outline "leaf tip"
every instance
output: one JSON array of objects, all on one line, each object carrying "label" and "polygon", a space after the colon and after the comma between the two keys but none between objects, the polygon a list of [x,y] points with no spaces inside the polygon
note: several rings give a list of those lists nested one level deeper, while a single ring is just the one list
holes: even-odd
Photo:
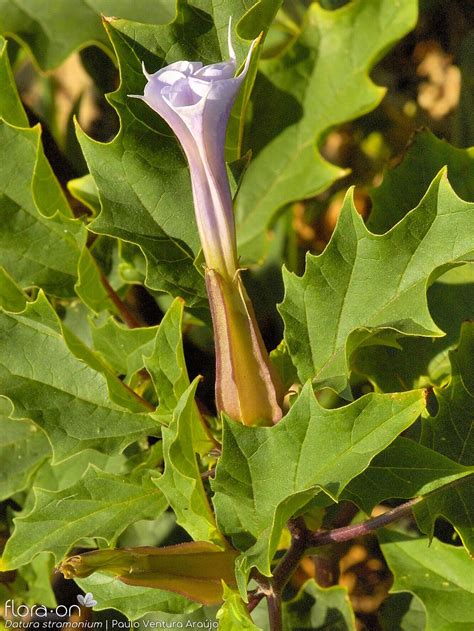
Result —
[{"label": "leaf tip", "polygon": [[0,573],[9,571],[10,569],[10,568],[3,558],[1,556],[0,559]]}]

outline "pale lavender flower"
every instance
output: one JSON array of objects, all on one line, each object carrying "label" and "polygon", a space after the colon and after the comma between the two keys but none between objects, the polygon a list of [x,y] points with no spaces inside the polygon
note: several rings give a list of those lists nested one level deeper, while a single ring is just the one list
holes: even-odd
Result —
[{"label": "pale lavender flower", "polygon": [[138,96],[167,122],[178,138],[186,155],[190,169],[197,224],[207,266],[228,278],[233,278],[237,268],[235,229],[232,201],[224,159],[224,150],[227,124],[233,104],[249,67],[254,41],[250,49],[242,72],[236,77],[236,59],[231,40],[231,23],[229,23],[228,43],[230,60],[205,66],[200,62],[178,61],[152,74],[143,69],[148,80],[143,96]]},{"label": "pale lavender flower", "polygon": [[231,40],[231,25],[229,22],[229,61],[204,66],[199,62],[178,61],[150,75],[144,70],[147,81],[142,99],[167,122],[180,141],[189,163],[197,223],[207,268],[205,273],[213,323],[216,351],[216,408],[247,425],[277,423],[282,415],[281,404],[284,392],[283,387],[268,357],[251,304],[240,277],[237,258],[234,215],[224,156],[226,130],[231,109],[249,67],[254,41],[248,55],[242,72],[236,77],[236,59]]}]

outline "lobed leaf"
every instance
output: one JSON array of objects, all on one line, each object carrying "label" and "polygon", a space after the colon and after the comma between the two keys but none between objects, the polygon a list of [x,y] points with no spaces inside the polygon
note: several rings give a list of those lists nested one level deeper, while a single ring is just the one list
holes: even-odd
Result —
[{"label": "lobed leaf", "polygon": [[197,433],[194,427],[199,421],[193,396],[200,378],[196,378],[193,382],[185,391],[178,401],[169,427],[163,427],[162,431],[165,468],[163,475],[155,480],[156,484],[164,494],[175,513],[177,521],[195,540],[208,541],[226,549],[227,544],[217,527],[204,488],[196,458],[197,449],[194,437]]},{"label": "lobed leaf", "polygon": [[474,408],[474,382],[472,376],[472,359],[474,351],[474,323],[466,322],[462,326],[459,347],[449,353],[451,364],[451,379],[447,387],[434,389],[439,411],[433,416],[425,415],[422,421],[422,432],[420,444],[406,438],[399,438],[374,460],[368,469],[350,483],[345,492],[345,496],[369,513],[376,504],[383,500],[391,498],[409,498],[426,495],[423,502],[413,508],[420,529],[431,536],[437,518],[441,515],[453,524],[468,550],[474,551],[473,525],[474,521],[474,461],[472,455],[472,435]]},{"label": "lobed leaf", "polygon": [[266,231],[272,218],[284,205],[299,199],[311,197],[327,188],[337,179],[348,172],[327,162],[317,149],[331,127],[365,114],[377,106],[385,94],[385,90],[374,85],[368,75],[372,67],[387,49],[414,26],[417,16],[417,1],[401,0],[395,4],[390,0],[358,0],[336,11],[326,11],[316,2],[311,3],[300,33],[278,57],[261,62],[252,98],[253,118],[247,141],[254,154],[236,201],[236,212],[240,250],[246,260],[260,260],[264,252]]},{"label": "lobed leaf", "polygon": [[416,538],[394,531],[379,531],[379,535],[382,551],[395,579],[391,592],[411,592],[420,599],[426,611],[426,624],[425,631],[471,631],[474,621],[474,613],[472,607],[474,589],[472,579],[472,562],[464,550],[441,542],[434,538],[431,542],[426,538]]},{"label": "lobed leaf", "polygon": [[301,630],[322,631],[329,629],[344,631],[356,631],[355,619],[346,588],[336,586],[322,589],[315,580],[311,579],[302,586],[296,596],[289,601],[283,603],[283,620],[284,628],[288,631],[295,629]]},{"label": "lobed leaf", "polygon": [[[200,266],[196,262],[200,247],[194,215],[189,170],[179,144],[166,124],[141,101],[127,96],[142,94],[145,83],[141,63],[151,72],[177,60],[192,59],[208,63],[228,57],[226,33],[230,15],[236,24],[246,12],[246,7],[236,0],[224,4],[210,0],[203,2],[182,0],[178,3],[176,19],[168,25],[153,26],[120,20],[107,21],[106,27],[119,62],[121,82],[118,90],[108,97],[121,119],[120,131],[113,141],[106,144],[95,142],[79,130],[78,137],[90,171],[98,188],[102,211],[91,225],[93,231],[114,236],[139,245],[147,259],[147,286],[185,298],[189,306],[206,305],[206,295]],[[235,38],[239,60],[243,59],[250,43]],[[251,21],[253,31],[264,30],[269,25],[256,16]],[[271,19],[271,12],[261,15],[262,20]]]},{"label": "lobed leaf", "polygon": [[241,586],[253,566],[266,575],[270,575],[270,561],[276,549],[281,531],[286,521],[322,490],[335,500],[350,481],[368,467],[374,456],[388,446],[396,436],[414,422],[424,407],[422,391],[390,395],[367,395],[345,407],[329,410],[322,408],[315,398],[311,386],[307,384],[285,418],[273,428],[248,428],[227,420],[224,425],[223,450],[212,486],[215,494],[213,499],[219,527],[225,535],[232,537],[235,545],[245,551],[239,560]]},{"label": "lobed leaf", "polygon": [[157,423],[147,413],[132,413],[110,401],[106,381],[102,374],[91,368],[72,354],[63,336],[60,324],[54,311],[42,293],[35,302],[29,303],[23,312],[17,313],[4,312],[0,316],[0,337],[3,353],[0,363],[0,394],[8,398],[13,404],[12,418],[20,420],[28,417],[44,430],[52,446],[55,462],[60,461],[86,448],[94,448],[105,453],[118,453],[131,443],[148,433],[157,433]]},{"label": "lobed leaf", "polygon": [[0,471],[0,501],[5,499],[26,488],[29,484],[38,467],[51,455],[51,447],[44,433],[33,423],[27,420],[15,420],[8,418],[10,411],[8,402],[0,398],[0,462],[2,463]]},{"label": "lobed leaf", "polygon": [[456,194],[464,200],[474,202],[474,184],[470,175],[474,167],[474,147],[469,149],[459,149],[438,138],[427,129],[415,134],[401,163],[396,167],[386,172],[381,185],[370,190],[372,202],[371,212],[367,223],[370,230],[376,233],[383,233],[389,230],[411,210],[418,205],[429,188],[432,181],[443,167],[447,166],[449,180]]},{"label": "lobed leaf", "polygon": [[427,297],[429,310],[437,326],[447,334],[443,337],[405,337],[397,341],[398,348],[383,346],[371,346],[359,348],[353,357],[352,366],[354,371],[367,377],[378,391],[392,392],[419,387],[443,386],[450,379],[451,369],[448,352],[458,343],[462,322],[471,318],[473,314],[474,294],[474,264],[468,263],[459,267],[454,268],[444,274],[428,288]]},{"label": "lobed leaf", "polygon": [[285,339],[301,380],[312,379],[318,388],[328,386],[348,396],[347,383],[351,355],[361,345],[392,344],[399,335],[442,336],[443,332],[437,327],[429,312],[426,297],[426,289],[434,275],[461,261],[469,261],[473,258],[474,205],[458,198],[450,186],[445,173],[441,172],[434,180],[421,203],[385,235],[375,235],[368,231],[353,205],[351,197],[347,198],[333,236],[325,251],[319,256],[307,255],[306,270],[301,278],[284,271],[285,297],[279,308],[285,324]]},{"label": "lobed leaf", "polygon": [[145,358],[152,352],[159,327],[142,327],[131,329],[117,322],[113,317],[109,317],[105,322],[99,325],[93,324],[91,330],[94,349],[106,362],[110,364],[117,374],[131,376],[145,366]]},{"label": "lobed leaf", "polygon": [[253,622],[248,612],[246,605],[242,600],[239,593],[224,585],[224,603],[216,614],[216,618],[219,623],[219,629],[222,631],[261,631]]},{"label": "lobed leaf", "polygon": [[2,564],[5,569],[14,569],[28,562],[41,552],[50,552],[58,562],[79,541],[87,537],[102,539],[111,544],[128,525],[140,519],[154,519],[167,508],[167,502],[152,482],[149,473],[139,478],[126,479],[122,476],[105,473],[91,465],[80,482],[57,493],[41,489],[35,489],[36,500],[32,511],[25,515],[22,514],[14,520],[15,528],[5,547],[2,558]]},{"label": "lobed leaf", "polygon": [[[183,300],[175,299],[167,311],[158,329],[154,342],[152,354],[145,358],[145,366],[152,379],[160,405],[155,412],[154,417],[161,423],[168,425],[171,420],[181,398],[188,389],[190,384],[184,353],[182,334],[184,307]],[[190,417],[189,421],[192,432],[192,443],[199,454],[207,454],[216,444],[210,433],[200,412],[195,402],[193,400],[189,411]]]},{"label": "lobed leaf", "polygon": [[53,69],[63,62],[72,52],[94,43],[107,50],[109,45],[101,24],[101,15],[118,15],[130,19],[139,19],[153,23],[165,23],[173,17],[175,9],[173,0],[156,0],[152,3],[147,0],[135,0],[132,4],[127,0],[76,0],[72,3],[68,0],[49,0],[46,4],[40,0],[0,0],[0,32],[11,34],[29,49],[39,67],[44,71]]}]

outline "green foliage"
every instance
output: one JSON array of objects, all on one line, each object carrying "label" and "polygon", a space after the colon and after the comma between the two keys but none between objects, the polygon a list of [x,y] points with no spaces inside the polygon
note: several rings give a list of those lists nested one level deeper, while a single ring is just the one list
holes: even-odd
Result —
[{"label": "green foliage", "polygon": [[[152,352],[149,357],[144,358],[146,368],[151,376],[159,402],[159,406],[154,414],[154,418],[167,425],[171,422],[174,413],[178,408],[178,404],[182,397],[189,388],[190,384],[184,355],[182,335],[184,304],[182,300],[176,299],[170,306],[163,319],[156,335]],[[192,430],[188,437],[192,440],[192,445],[200,454],[206,454],[215,444],[213,439],[195,402],[191,400],[190,408],[186,413],[188,417],[184,424]]]},{"label": "green foliage", "polygon": [[[218,464],[215,480],[212,485],[218,524],[224,533],[233,539],[234,545],[245,550],[239,564],[243,576],[247,576],[253,566],[270,576],[270,562],[276,549],[281,531],[288,518],[300,510],[321,490],[335,500],[347,484],[367,467],[374,456],[388,446],[393,439],[416,420],[425,405],[421,391],[392,395],[368,395],[343,408],[325,411],[318,403],[308,383],[285,418],[273,428],[247,428],[227,420],[224,427],[223,455]],[[272,485],[264,484],[271,478]]]},{"label": "green foliage", "polygon": [[57,563],[78,542],[88,537],[103,539],[110,544],[114,543],[119,534],[131,523],[139,519],[152,519],[166,509],[167,503],[163,496],[152,483],[149,473],[136,480],[126,480],[122,477],[105,473],[92,466],[77,484],[62,491],[54,492],[37,489],[34,506],[31,512],[16,518],[14,535],[9,539],[2,558],[4,567],[12,569],[28,563],[40,552],[46,551],[53,554]]},{"label": "green foliage", "polygon": [[[261,64],[253,96],[254,110],[249,142],[255,156],[250,165],[238,196],[236,208],[240,249],[246,258],[258,260],[262,257],[266,228],[277,211],[290,202],[312,196],[326,189],[337,179],[345,175],[347,171],[328,163],[316,149],[330,128],[362,115],[376,107],[383,97],[385,90],[374,85],[368,75],[373,65],[390,46],[414,26],[417,14],[417,3],[413,0],[403,0],[395,5],[391,0],[374,0],[370,2],[354,2],[339,11],[325,11],[317,2],[311,3],[300,33],[282,55]],[[359,29],[363,29],[363,39],[358,35]]]},{"label": "green foliage", "polygon": [[351,355],[362,345],[392,343],[399,334],[437,337],[443,334],[432,319],[427,306],[426,289],[431,277],[441,269],[460,261],[471,260],[473,247],[472,236],[474,229],[474,205],[463,201],[454,194],[445,173],[441,172],[435,179],[420,204],[388,233],[380,236],[368,231],[353,204],[351,197],[347,197],[335,232],[328,247],[320,257],[307,256],[305,274],[300,278],[288,272],[284,274],[286,292],[280,311],[285,322],[285,339],[301,380],[311,379],[320,387],[331,387],[342,393],[346,388]]},{"label": "green foliage", "polygon": [[42,70],[49,70],[59,65],[75,50],[94,43],[104,48],[110,46],[101,26],[101,15],[119,15],[131,19],[138,19],[152,23],[164,23],[173,17],[174,3],[170,0],[159,0],[151,5],[147,0],[139,0],[131,4],[126,0],[79,0],[71,4],[68,0],[55,0],[45,3],[40,0],[20,0],[13,3],[8,0],[1,0],[0,5],[0,32],[12,33],[28,47]]},{"label": "green foliage", "polygon": [[87,578],[76,580],[80,587],[86,592],[91,591],[98,601],[97,610],[108,609],[115,609],[123,613],[132,621],[141,618],[148,613],[156,611],[166,614],[188,614],[197,609],[199,605],[190,601],[183,596],[168,591],[147,587],[129,586],[108,575],[101,573],[96,573]]},{"label": "green foliage", "polygon": [[198,381],[196,379],[183,394],[177,403],[170,426],[162,429],[163,439],[163,450],[165,466],[164,474],[155,481],[157,485],[163,493],[176,514],[177,521],[196,540],[208,541],[225,547],[224,539],[217,529],[214,516],[210,508],[204,489],[195,455],[196,447],[194,441],[196,429],[192,426],[199,422],[195,407],[194,396]]},{"label": "green foliage", "polygon": [[[50,455],[51,449],[45,434],[31,421],[15,420],[9,418],[8,410],[4,410],[0,418],[0,459],[2,466],[0,473],[0,499],[5,499],[24,489],[28,484],[34,472],[45,459]],[[10,407],[5,400],[0,400],[1,407],[6,408]]]},{"label": "green foliage", "polygon": [[[74,0],[0,0],[0,31],[13,42],[0,37],[0,591],[0,599],[56,606],[51,584],[54,563],[97,599],[96,611],[113,609],[136,621],[149,613],[152,621],[197,625],[216,619],[222,631],[270,629],[264,599],[250,615],[246,601],[280,589],[283,629],[356,629],[358,623],[345,587],[323,587],[297,573],[281,590],[281,560],[298,523],[330,530],[344,523],[348,501],[368,516],[376,506],[419,498],[400,529],[379,532],[382,553],[395,579],[391,593],[375,616],[390,631],[460,631],[473,628],[470,553],[474,550],[472,418],[474,414],[474,148],[455,148],[425,129],[414,136],[401,162],[381,178],[382,160],[366,150],[374,133],[385,161],[406,131],[419,84],[393,67],[412,45],[399,47],[388,65],[375,65],[416,24],[417,0],[248,0]],[[229,59],[227,33],[229,18],[238,65],[243,63],[253,39],[262,34],[230,116],[225,151],[235,210],[240,265],[263,265],[246,273],[264,338],[272,342],[271,360],[286,389],[282,420],[272,427],[246,427],[216,412],[211,324],[188,168],[183,151],[167,124],[138,98],[146,82],[141,63],[152,73],[180,59],[208,63]],[[96,85],[63,112],[56,101],[67,92],[60,73],[34,79],[37,70],[50,72],[79,50],[78,59]],[[461,147],[470,144],[468,37],[458,59],[463,77],[460,107],[453,120]],[[352,168],[351,181],[370,191],[370,217],[355,211],[364,190],[348,193],[330,240],[330,216],[349,183],[337,183]],[[436,134],[449,136],[448,119],[436,123]],[[323,554],[340,558],[343,550],[330,543]],[[58,131],[60,113],[67,121],[64,139]],[[93,100],[92,114],[83,116],[86,97]],[[410,124],[424,122],[417,112]],[[280,216],[292,206],[293,217]]]},{"label": "green foliage", "polygon": [[439,139],[427,130],[416,134],[400,165],[386,173],[382,184],[377,188],[372,189],[371,196],[373,204],[371,214],[368,223],[370,230],[377,233],[383,233],[390,229],[412,209],[418,206],[422,198],[440,169],[447,166],[449,180],[456,194],[466,201],[474,202],[474,185],[470,176],[474,165],[474,149],[458,149]]},{"label": "green foliage", "polygon": [[322,631],[329,628],[339,629],[343,631],[355,631],[355,620],[346,589],[339,587],[334,587],[326,589],[319,587],[315,580],[308,580],[294,599],[285,603],[283,615],[284,628],[289,630],[296,629],[310,629],[314,631]]},{"label": "green foliage", "polygon": [[242,600],[238,592],[232,590],[225,585],[224,592],[224,602],[217,614],[216,617],[219,622],[219,628],[223,631],[259,631],[258,627],[254,625],[245,605]]},{"label": "green foliage", "polygon": [[[109,399],[106,380],[101,373],[89,367],[71,353],[63,337],[60,324],[54,311],[41,293],[36,301],[28,304],[24,312],[16,313],[3,312],[0,316],[0,336],[3,352],[3,361],[0,365],[0,390],[13,404],[13,417],[18,419],[29,418],[42,428],[51,444],[56,462],[87,448],[93,448],[108,453],[119,452],[140,437],[157,431],[157,425],[147,413],[135,414],[113,403]],[[15,351],[23,348],[28,350],[28,357]],[[51,361],[54,361],[55,371],[51,371]]]},{"label": "green foliage", "polygon": [[449,384],[435,391],[438,409],[435,415],[426,414],[423,419],[421,443],[405,438],[399,438],[374,460],[366,471],[352,482],[346,490],[346,496],[369,513],[377,503],[394,496],[394,488],[398,497],[407,498],[427,495],[424,502],[414,510],[419,528],[431,536],[437,517],[442,516],[451,522],[458,532],[468,550],[474,551],[471,507],[474,499],[474,463],[470,438],[473,413],[472,364],[474,333],[473,323],[467,322],[462,325],[458,348],[450,352],[451,376]]},{"label": "green foliage", "polygon": [[448,352],[457,344],[462,323],[471,318],[474,299],[474,265],[469,263],[462,266],[454,268],[444,274],[428,288],[427,296],[429,310],[437,326],[445,332],[445,336],[436,338],[422,337],[408,337],[397,340],[397,347],[379,346],[371,346],[360,348],[354,357],[353,370],[368,377],[376,389],[385,392],[402,390],[418,387],[443,386],[450,377],[451,369]]},{"label": "green foliage", "polygon": [[464,550],[443,543],[435,539],[429,544],[428,539],[413,537],[394,531],[385,531],[379,535],[383,552],[395,579],[392,592],[411,592],[421,600],[426,611],[426,631],[454,631],[471,629],[474,621],[472,606],[473,599],[472,570],[472,562]]}]

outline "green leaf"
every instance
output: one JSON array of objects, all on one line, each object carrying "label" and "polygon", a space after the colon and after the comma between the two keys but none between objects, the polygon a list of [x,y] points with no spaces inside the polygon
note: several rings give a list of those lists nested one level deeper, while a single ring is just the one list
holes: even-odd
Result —
[{"label": "green leaf", "polygon": [[18,286],[8,273],[0,266],[0,307],[5,310],[18,312],[24,310],[27,302],[27,296]]},{"label": "green leaf", "polygon": [[272,364],[276,369],[278,374],[282,380],[284,386],[288,389],[298,381],[298,377],[297,372],[292,362],[285,340],[282,340],[278,346],[270,353],[270,359]]},{"label": "green leaf", "polygon": [[253,622],[248,612],[246,605],[242,600],[239,593],[224,585],[224,602],[216,615],[219,625],[218,627],[220,631],[261,631]]},{"label": "green leaf", "polygon": [[378,391],[393,392],[420,387],[428,387],[434,384],[443,385],[450,376],[451,370],[449,359],[449,351],[458,341],[462,322],[472,317],[474,300],[474,265],[470,263],[450,270],[429,287],[427,294],[429,310],[437,326],[445,332],[446,336],[437,338],[411,337],[398,340],[399,348],[376,346],[359,348],[353,357],[352,366],[355,371],[369,378]]},{"label": "green leaf", "polygon": [[224,427],[223,454],[217,465],[216,477],[212,484],[218,524],[224,534],[231,537],[238,548],[248,548],[239,561],[244,577],[254,565],[265,575],[270,575],[270,561],[276,549],[281,531],[286,521],[322,490],[335,500],[350,481],[368,467],[374,456],[389,445],[397,435],[413,423],[424,407],[422,391],[391,395],[370,394],[345,407],[329,410],[322,408],[315,398],[310,384],[307,384],[285,418],[272,428],[248,428],[226,420]]},{"label": "green leaf", "polygon": [[[93,448],[106,453],[118,453],[128,445],[148,433],[157,433],[157,423],[147,414],[134,414],[109,401],[106,381],[103,375],[89,367],[71,353],[63,337],[59,320],[44,296],[40,294],[35,302],[29,303],[23,313],[4,313],[0,315],[0,336],[3,353],[0,363],[0,393],[10,399],[14,408],[12,417],[19,420],[29,418],[44,430],[53,448],[55,462],[59,461],[87,448]],[[28,349],[27,356],[20,349]]]},{"label": "green leaf", "polygon": [[383,631],[419,631],[426,628],[426,615],[425,610],[420,600],[411,594],[402,592],[390,596],[383,602],[379,612],[379,617]]},{"label": "green leaf", "polygon": [[150,474],[144,474],[140,480],[104,473],[92,465],[78,483],[58,493],[35,488],[36,501],[32,511],[25,515],[21,515],[14,520],[15,528],[5,547],[2,558],[3,566],[10,569],[26,564],[40,552],[51,552],[58,563],[78,541],[88,537],[104,540],[112,545],[117,537],[129,524],[141,519],[153,519],[166,509],[167,503],[163,496],[152,482]]},{"label": "green leaf", "polygon": [[[182,336],[184,305],[183,301],[176,298],[167,311],[159,326],[151,356],[145,358],[145,366],[151,376],[159,402],[159,406],[153,416],[161,423],[169,424],[179,401],[190,385],[184,354]],[[193,435],[193,444],[199,454],[206,454],[215,446],[214,442],[194,401],[191,403],[193,419],[191,423]]]},{"label": "green leaf", "polygon": [[460,68],[461,74],[461,92],[458,105],[454,114],[454,141],[457,146],[468,147],[474,145],[474,125],[471,114],[474,103],[474,33],[471,29],[465,36],[458,50],[456,57],[456,65]]},{"label": "green leaf", "polygon": [[422,421],[421,445],[404,438],[399,438],[381,454],[376,457],[369,468],[349,484],[344,495],[369,513],[374,505],[385,499],[394,498],[409,498],[429,494],[424,501],[414,507],[414,513],[420,529],[431,537],[436,519],[441,516],[452,523],[468,550],[474,551],[474,533],[472,526],[474,519],[474,487],[473,482],[474,460],[472,456],[472,420],[474,413],[474,384],[472,362],[474,354],[474,322],[465,322],[462,327],[459,347],[449,353],[452,369],[451,379],[447,387],[434,389],[439,409],[434,416],[425,415]]},{"label": "green leaf", "polygon": [[447,165],[449,180],[454,190],[463,200],[474,202],[474,184],[470,175],[474,167],[474,147],[466,150],[453,147],[448,143],[438,138],[428,131],[424,131],[416,134],[406,153],[402,162],[397,167],[386,172],[382,183],[379,187],[371,189],[372,207],[368,222],[369,229],[376,233],[383,233],[390,229],[412,209],[417,206],[430,186],[431,182],[441,168]]},{"label": "green leaf", "polygon": [[[105,473],[122,474],[126,473],[126,458],[124,454],[110,456],[91,449],[86,449],[58,464],[52,464],[50,459],[40,467],[35,476],[33,486],[44,490],[55,491],[60,491],[69,488],[78,482],[84,475],[90,464],[93,465]],[[34,493],[30,492],[28,499],[34,501]],[[34,508],[32,503],[30,508]]]},{"label": "green leaf", "polygon": [[24,597],[25,601],[30,605],[35,605],[39,603],[47,607],[55,607],[57,603],[51,582],[51,578],[54,572],[53,561],[50,555],[46,554],[38,554],[30,563],[19,568],[18,573],[28,586],[28,589]]},{"label": "green leaf", "polygon": [[474,471],[474,467],[465,467],[426,447],[406,438],[399,437],[375,458],[366,470],[349,483],[343,494],[344,498],[353,501],[369,515],[378,503],[391,498],[411,498],[425,495],[447,485],[446,493],[453,493],[452,482],[470,475]]},{"label": "green leaf", "polygon": [[67,187],[72,196],[83,204],[92,211],[93,215],[96,216],[100,211],[100,203],[98,190],[94,180],[90,174],[88,174],[79,178],[72,179],[67,182]]},{"label": "green leaf", "polygon": [[16,605],[22,603],[32,606],[40,603],[47,607],[55,608],[57,604],[51,583],[51,579],[53,572],[53,560],[49,554],[40,554],[33,559],[32,562],[19,568],[14,574],[14,580],[11,582],[7,580],[5,586],[3,583],[0,569],[0,598],[5,602],[13,597]]},{"label": "green leaf", "polygon": [[371,69],[387,49],[414,26],[417,16],[417,4],[415,0],[400,0],[396,5],[390,0],[355,1],[338,11],[326,11],[316,2],[311,4],[300,34],[280,56],[260,63],[260,71],[253,93],[253,118],[248,143],[254,154],[237,199],[236,215],[241,253],[247,258],[258,261],[263,255],[266,228],[277,211],[290,202],[315,195],[328,187],[337,179],[345,175],[347,171],[328,163],[317,150],[330,128],[369,112],[379,104],[386,91],[374,85],[368,76]]},{"label": "green leaf", "polygon": [[0,117],[12,125],[23,127],[28,127],[28,120],[20,100],[8,57],[7,48],[7,42],[4,38],[0,36],[0,85],[2,85],[2,89],[0,93]]},{"label": "green leaf", "polygon": [[[176,20],[168,26],[153,26],[119,20],[108,21],[107,29],[119,61],[121,81],[119,89],[108,98],[121,118],[121,130],[111,143],[96,143],[79,130],[78,136],[91,173],[98,187],[102,211],[90,227],[95,232],[112,235],[139,245],[147,259],[147,286],[186,298],[188,305],[206,305],[206,295],[200,267],[195,265],[200,246],[193,208],[189,170],[181,149],[167,125],[140,100],[128,98],[130,94],[142,94],[146,81],[141,68],[142,60],[150,72],[175,61],[185,59],[202,59],[206,63],[227,58],[227,26],[231,14],[235,25],[247,10],[239,0],[224,3],[210,0],[203,2],[179,1]],[[269,25],[259,21],[270,17],[271,11],[260,16],[256,15],[250,21],[254,30],[263,30]],[[235,37],[235,44],[240,62],[248,49],[250,44]],[[278,6],[278,2],[263,3]]]},{"label": "green leaf", "polygon": [[164,23],[173,18],[175,6],[173,0],[154,0],[152,4],[147,0],[135,0],[132,4],[127,0],[76,0],[72,3],[68,0],[49,0],[48,4],[39,0],[17,0],[13,3],[8,0],[0,0],[0,32],[13,34],[30,50],[40,68],[44,71],[53,69],[62,63],[74,51],[91,44],[97,44],[107,50],[109,45],[101,24],[100,15],[116,15],[130,19],[137,19],[151,23]]},{"label": "green leaf", "polygon": [[436,519],[441,516],[451,522],[459,535],[465,547],[471,555],[474,555],[474,530],[473,526],[474,520],[474,475],[459,480],[448,487],[440,489],[427,497],[425,501],[414,507],[414,514],[418,525],[421,531],[432,536]]},{"label": "green leaf", "polygon": [[[423,418],[421,442],[440,453],[463,465],[474,465],[472,442],[472,432],[474,409],[474,374],[472,360],[474,353],[474,322],[463,323],[458,348],[448,353],[451,364],[451,380],[445,388],[435,389],[435,393],[439,407],[436,415],[432,417]],[[473,476],[465,480],[461,480],[452,487],[428,497],[414,512],[419,526],[422,531],[432,535],[435,521],[438,516],[442,516],[451,522],[459,534],[468,551],[474,552],[474,531],[472,527],[474,520],[474,493]]]},{"label": "green leaf", "polygon": [[319,587],[312,578],[304,584],[295,598],[283,604],[283,619],[284,629],[291,631],[295,629],[301,630],[322,631],[332,630],[336,631],[355,631],[355,619],[346,589],[338,586],[331,587],[326,589]]},{"label": "green leaf", "polygon": [[351,354],[361,345],[378,344],[393,344],[395,337],[401,335],[440,336],[444,333],[437,327],[428,310],[426,288],[434,274],[445,270],[457,261],[471,260],[473,255],[474,205],[460,200],[450,186],[445,173],[441,172],[435,179],[420,205],[385,235],[374,235],[367,230],[350,197],[346,199],[336,229],[328,246],[320,256],[307,255],[306,270],[301,278],[285,270],[285,297],[279,308],[285,323],[285,339],[301,380],[312,378],[319,388],[329,386],[340,392],[346,389]]},{"label": "green leaf", "polygon": [[103,311],[108,311],[115,314],[117,310],[101,280],[101,272],[93,256],[87,247],[84,247],[80,255],[78,265],[78,279],[75,285],[75,292],[88,308],[97,314]]},{"label": "green leaf", "polygon": [[1,121],[0,126],[0,145],[8,158],[0,162],[0,219],[2,226],[0,241],[0,263],[11,276],[23,287],[40,286],[46,291],[60,297],[73,296],[77,265],[80,251],[86,240],[85,228],[79,220],[75,220],[58,183],[44,155],[41,145],[41,135],[39,126],[29,129],[18,128]]},{"label": "green leaf", "polygon": [[155,480],[156,484],[164,494],[175,513],[177,521],[195,540],[208,541],[222,547],[227,547],[225,540],[217,528],[213,514],[207,499],[197,462],[195,453],[197,449],[194,442],[196,431],[192,426],[199,422],[196,412],[194,398],[199,379],[197,377],[192,384],[187,388],[179,400],[174,411],[172,420],[169,426],[162,429],[165,469],[163,475]]},{"label": "green leaf", "polygon": [[102,373],[106,379],[110,399],[119,406],[127,409],[132,412],[141,413],[149,412],[154,410],[154,406],[145,399],[141,398],[136,392],[117,376],[113,369],[107,361],[85,344],[73,333],[66,326],[61,325],[62,334],[69,349],[75,357],[84,362],[95,371]]},{"label": "green leaf", "polygon": [[[5,272],[13,278],[24,288],[38,285],[53,294],[62,297],[72,296],[79,253],[86,239],[86,232],[82,223],[75,219],[59,184],[44,154],[41,143],[41,131],[39,125],[29,130],[28,121],[19,97],[8,59],[5,40],[0,37],[0,77],[2,92],[0,99],[0,117],[4,119],[0,124],[0,145],[7,159],[0,161],[0,218],[3,228],[0,239],[0,264],[5,268]],[[10,15],[5,9],[5,20]]]},{"label": "green leaf", "polygon": [[94,325],[91,327],[94,349],[104,360],[110,364],[117,374],[131,376],[145,366],[145,358],[152,352],[159,327],[142,327],[131,329],[117,322],[114,318],[110,317],[102,324],[98,326]]},{"label": "green leaf", "polygon": [[98,572],[85,579],[74,579],[85,592],[92,592],[97,603],[93,610],[100,611],[106,609],[114,609],[123,613],[132,621],[136,620],[148,613],[158,611],[172,614],[189,613],[197,609],[199,605],[178,594],[158,589],[147,587],[140,587],[127,585],[106,574]]},{"label": "green leaf", "polygon": [[472,421],[474,414],[474,371],[472,361],[474,354],[474,322],[465,322],[462,326],[459,347],[449,353],[452,369],[451,381],[447,387],[434,389],[439,407],[437,414],[432,417],[426,417],[423,421],[423,426],[421,442],[457,462],[467,465],[474,465],[474,456],[472,448]]},{"label": "green leaf", "polygon": [[0,472],[0,501],[5,499],[22,490],[28,485],[33,475],[40,465],[51,454],[51,447],[44,433],[33,423],[29,421],[15,420],[8,418],[10,404],[4,399],[0,399],[0,461],[2,465]]},{"label": "green leaf", "polygon": [[159,401],[159,415],[171,417],[179,400],[190,384],[185,361],[182,337],[182,324],[184,309],[183,300],[175,299],[167,311],[159,326],[155,340],[152,354],[145,358],[145,366],[151,376]]},{"label": "green leaf", "polygon": [[474,611],[472,606],[474,594],[472,578],[472,562],[464,550],[441,542],[434,538],[430,545],[428,538],[416,538],[394,531],[380,531],[379,535],[382,551],[395,579],[391,592],[409,592],[416,595],[422,602],[426,611],[426,624],[425,631],[471,631],[474,623]]}]

